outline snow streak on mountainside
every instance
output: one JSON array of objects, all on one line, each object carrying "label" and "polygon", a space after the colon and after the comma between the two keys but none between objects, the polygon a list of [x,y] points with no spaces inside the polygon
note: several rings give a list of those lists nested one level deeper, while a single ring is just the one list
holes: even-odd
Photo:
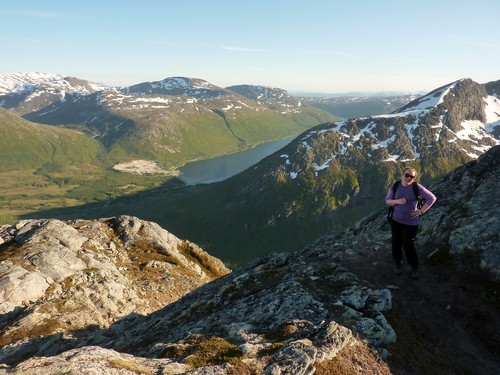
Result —
[{"label": "snow streak on mountainside", "polygon": [[7,109],[14,109],[21,116],[43,109],[45,109],[39,116],[49,113],[55,109],[49,107],[54,103],[59,103],[63,106],[67,100],[76,102],[82,98],[105,89],[106,87],[89,81],[83,80],[73,77],[65,77],[60,75],[43,73],[8,73],[4,74],[0,74],[0,107]]},{"label": "snow streak on mountainside", "polygon": [[241,85],[231,86],[226,89],[236,92],[249,98],[257,101],[264,100],[293,100],[298,101],[292,97],[287,91],[280,89],[263,86]]}]

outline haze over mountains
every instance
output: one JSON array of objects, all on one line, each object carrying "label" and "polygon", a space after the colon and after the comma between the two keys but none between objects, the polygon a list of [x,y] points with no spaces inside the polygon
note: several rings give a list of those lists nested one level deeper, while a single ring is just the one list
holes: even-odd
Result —
[{"label": "haze over mountains", "polygon": [[400,108],[421,96],[425,95],[425,93],[420,95],[414,94],[406,94],[386,96],[368,96],[361,94],[357,96],[349,96],[327,97],[322,96],[314,97],[300,97],[305,103],[318,108],[323,109],[344,119],[370,116],[390,113]]}]

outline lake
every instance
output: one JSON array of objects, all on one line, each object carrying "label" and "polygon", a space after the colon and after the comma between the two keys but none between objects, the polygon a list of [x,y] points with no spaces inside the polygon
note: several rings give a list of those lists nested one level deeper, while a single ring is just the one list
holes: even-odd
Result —
[{"label": "lake", "polygon": [[176,177],[188,185],[193,185],[203,183],[211,183],[224,180],[248,168],[257,163],[261,160],[282,148],[283,148],[299,135],[295,135],[284,139],[265,143],[243,151],[218,157],[188,163],[179,169],[180,174]]}]

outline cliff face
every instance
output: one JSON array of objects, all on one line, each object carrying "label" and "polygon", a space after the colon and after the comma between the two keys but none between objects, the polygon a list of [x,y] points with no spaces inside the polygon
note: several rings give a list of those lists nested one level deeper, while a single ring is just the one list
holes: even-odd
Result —
[{"label": "cliff face", "polygon": [[[128,217],[63,223],[56,221],[25,221],[2,229],[2,271],[0,279],[6,305],[2,319],[1,373],[30,373],[45,374],[93,371],[105,374],[124,373],[167,374],[417,374],[440,373],[496,374],[500,364],[499,321],[499,200],[498,184],[500,147],[494,147],[478,159],[463,166],[430,187],[439,199],[423,220],[417,243],[421,264],[421,280],[411,280],[407,267],[401,277],[393,274],[389,235],[383,210],[377,211],[345,233],[320,238],[299,252],[268,255],[230,273],[222,264],[193,245],[179,240],[154,224]],[[9,285],[37,277],[32,296],[21,299]],[[168,299],[186,293],[188,289],[192,291],[173,303]],[[55,328],[45,329],[50,322]]]}]

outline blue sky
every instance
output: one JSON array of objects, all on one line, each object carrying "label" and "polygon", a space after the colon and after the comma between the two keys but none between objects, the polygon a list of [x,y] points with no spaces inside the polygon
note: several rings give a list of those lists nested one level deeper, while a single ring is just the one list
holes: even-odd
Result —
[{"label": "blue sky", "polygon": [[500,80],[500,29],[498,25],[500,0],[425,0],[415,1],[393,0],[303,0],[146,0],[140,1],[0,0],[0,73],[39,72],[69,75],[110,85],[128,85],[178,76],[201,78],[222,87],[238,84],[255,84],[283,88],[293,93],[299,91],[334,93],[356,91],[428,91],[461,78],[471,78],[478,83]]}]

